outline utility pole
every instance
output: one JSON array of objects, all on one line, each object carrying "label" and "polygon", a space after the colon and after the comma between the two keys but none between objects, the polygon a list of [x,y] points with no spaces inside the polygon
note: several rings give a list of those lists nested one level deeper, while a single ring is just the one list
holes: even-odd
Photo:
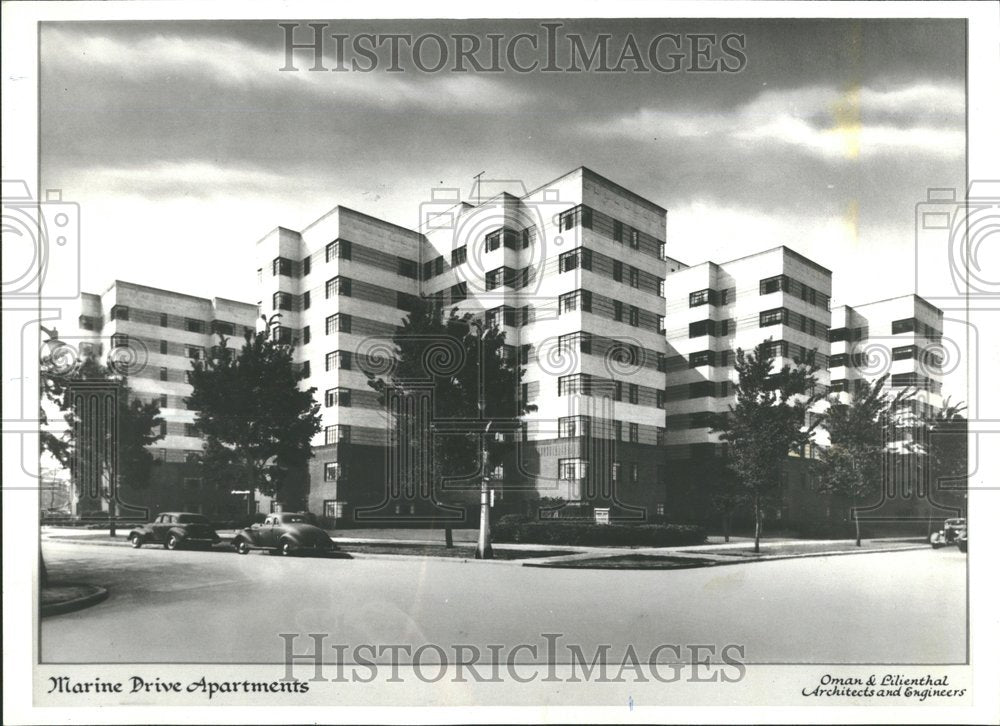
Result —
[{"label": "utility pole", "polygon": [[[493,559],[493,552],[490,539],[490,487],[488,439],[492,421],[488,421],[484,430],[482,448],[482,462],[483,472],[481,480],[480,523],[479,534],[475,556],[476,559]],[[481,413],[485,408],[484,402],[481,398],[480,405]]]}]

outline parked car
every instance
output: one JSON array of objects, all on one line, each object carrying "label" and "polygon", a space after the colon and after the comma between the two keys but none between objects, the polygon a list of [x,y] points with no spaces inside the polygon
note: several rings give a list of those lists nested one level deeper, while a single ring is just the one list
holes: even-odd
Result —
[{"label": "parked car", "polygon": [[275,554],[289,555],[304,554],[333,554],[339,552],[335,544],[324,530],[310,523],[310,516],[305,513],[284,512],[267,515],[263,523],[256,523],[238,532],[233,539],[233,546],[239,554],[247,554],[253,549],[267,550]]},{"label": "parked car", "polygon": [[207,518],[201,514],[181,512],[167,512],[159,514],[152,522],[134,527],[129,534],[129,541],[134,548],[138,548],[145,544],[158,543],[168,549],[175,550],[185,546],[197,546],[208,547],[222,541]]},{"label": "parked car", "polygon": [[929,540],[932,547],[936,549],[948,545],[958,544],[960,538],[964,540],[967,536],[967,521],[963,518],[951,518],[945,520],[942,529],[931,534]]}]

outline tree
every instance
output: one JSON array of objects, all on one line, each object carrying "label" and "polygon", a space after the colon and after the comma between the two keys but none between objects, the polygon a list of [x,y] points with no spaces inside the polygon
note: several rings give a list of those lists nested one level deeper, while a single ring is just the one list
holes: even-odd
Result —
[{"label": "tree", "polygon": [[967,502],[968,453],[968,421],[963,414],[966,409],[965,404],[952,404],[950,396],[926,423],[928,447],[926,453],[929,460],[930,479],[932,484],[930,494],[944,494],[945,504],[955,504],[965,510]]},{"label": "tree", "polygon": [[[459,315],[456,308],[445,318],[442,304],[432,299],[419,298],[393,338],[395,363],[387,374],[379,377],[369,372],[369,385],[378,392],[384,405],[393,397],[404,398],[431,390],[434,404],[431,426],[432,467],[427,473],[438,496],[447,490],[447,484],[470,479],[479,468],[487,476],[489,462],[501,462],[514,446],[511,440],[518,417],[537,408],[520,400],[519,385],[523,370],[505,354],[505,335],[498,326],[485,324],[471,314]],[[422,440],[413,437],[399,445],[422,446]]]},{"label": "tree", "polygon": [[[115,535],[115,520],[122,484],[127,483],[130,488],[141,488],[148,485],[155,461],[148,448],[164,437],[159,428],[163,422],[157,400],[145,402],[131,394],[125,373],[113,360],[108,366],[91,353],[67,366],[60,366],[55,358],[58,354],[58,347],[43,357],[41,363],[43,395],[61,410],[67,428],[60,436],[46,429],[42,432],[41,447],[71,471],[77,496],[87,483],[96,484],[109,505],[111,535]],[[78,407],[74,392],[84,382],[107,382],[116,394],[117,405],[111,410],[112,420],[86,415]],[[97,482],[84,481],[87,476],[99,478]],[[104,413],[106,409],[100,408],[97,413]]]},{"label": "tree", "polygon": [[293,366],[291,345],[277,339],[278,315],[274,315],[261,332],[246,331],[242,348],[238,351],[227,346],[228,340],[223,334],[205,359],[192,361],[190,380],[193,390],[187,401],[190,407],[197,410],[196,427],[205,439],[202,459],[206,474],[227,489],[246,488],[277,497],[288,496],[291,485],[302,473],[312,455],[311,439],[320,429],[319,404],[314,401],[315,388],[299,388],[305,373]]},{"label": "tree", "polygon": [[802,447],[811,440],[816,423],[806,426],[806,411],[822,396],[816,389],[814,355],[810,354],[805,361],[795,361],[795,366],[784,365],[778,372],[772,373],[774,357],[770,338],[756,346],[751,353],[737,348],[735,367],[738,374],[735,405],[730,405],[728,411],[714,416],[712,431],[720,434],[720,440],[728,444],[727,465],[733,473],[753,514],[755,535],[754,551],[759,553],[764,511],[780,500],[781,477],[789,452]]},{"label": "tree", "polygon": [[837,395],[831,398],[831,403],[823,417],[823,425],[830,437],[830,445],[820,450],[821,469],[819,490],[841,496],[850,501],[855,524],[856,546],[861,546],[860,519],[856,511],[860,503],[877,491],[882,480],[883,456],[886,451],[887,432],[900,404],[912,396],[907,389],[891,397],[884,389],[888,376],[884,375],[873,384],[862,379],[857,381],[853,394],[846,401]]}]

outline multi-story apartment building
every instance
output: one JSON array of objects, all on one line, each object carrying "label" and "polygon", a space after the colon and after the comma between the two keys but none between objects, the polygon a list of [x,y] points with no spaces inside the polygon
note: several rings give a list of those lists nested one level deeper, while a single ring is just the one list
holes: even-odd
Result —
[{"label": "multi-story apartment building", "polygon": [[[391,419],[364,375],[371,347],[381,341],[381,351],[420,294],[503,326],[509,353],[526,368],[520,394],[538,410],[528,416],[518,438],[517,454],[496,466],[508,494],[518,490],[568,502],[630,507],[638,517],[655,505],[663,512],[665,471],[661,460],[664,429],[664,342],[662,333],[663,283],[667,271],[682,266],[666,256],[666,210],[587,169],[580,168],[519,197],[504,194],[474,206],[466,203],[427,210],[423,232],[412,231],[339,207],[299,233],[279,227],[256,244],[262,310],[282,313],[280,333],[297,344],[296,354],[323,400],[323,428],[309,472],[309,507],[332,518],[387,503],[392,457],[385,452],[392,436]],[[418,505],[395,502],[394,513]]]},{"label": "multi-story apartment building", "polygon": [[256,254],[261,310],[265,316],[282,315],[274,334],[294,344],[295,361],[307,372],[303,384],[315,388],[322,407],[322,428],[313,442],[314,457],[303,477],[309,486],[305,505],[312,511],[334,520],[363,507],[377,509],[382,503],[394,507],[412,506],[411,501],[386,503],[392,425],[378,394],[368,384],[367,373],[379,370],[366,364],[376,356],[391,354],[391,338],[419,294],[419,264],[423,237],[420,233],[338,206],[300,232],[279,227],[257,242]]},{"label": "multi-story apartment building", "polygon": [[[935,417],[942,408],[943,312],[919,296],[906,295],[863,304],[835,307],[832,314],[830,373],[832,390],[847,398],[857,392],[859,379],[872,382],[887,375],[885,389],[892,397],[905,394],[890,421],[883,477],[886,488],[878,503],[866,515],[872,519],[893,519],[920,518],[955,504],[952,492],[939,491],[930,479],[931,473],[921,456],[932,444],[927,422]],[[937,516],[954,516],[955,512],[938,512]]]},{"label": "multi-story apartment building", "polygon": [[[218,344],[217,332],[227,335],[231,348],[241,346],[246,329],[255,330],[257,306],[221,298],[208,299],[117,280],[102,294],[83,293],[77,327],[65,338],[77,344],[82,354],[93,353],[106,360],[110,357],[126,375],[131,396],[160,404],[163,438],[156,443],[152,453],[159,463],[152,469],[150,482],[121,482],[119,509],[126,516],[140,509],[193,511],[219,517],[239,514],[254,509],[254,494],[232,495],[203,480],[199,460],[204,442],[194,427],[196,412],[187,408],[186,399],[192,390],[187,380],[192,360],[202,358],[210,347]],[[86,496],[77,503],[77,512],[109,508],[99,497]]]},{"label": "multi-story apartment building", "polygon": [[[667,406],[665,454],[669,466],[673,507],[670,513],[685,518],[703,519],[710,508],[710,478],[718,475],[723,451],[718,434],[711,431],[711,418],[734,402],[737,376],[734,364],[737,349],[750,350],[770,338],[776,369],[812,355],[818,368],[817,383],[827,386],[832,272],[788,248],[780,247],[722,263],[706,262],[667,274],[664,333],[667,352],[664,398]],[[807,476],[803,468],[793,461],[788,468],[797,476]],[[779,510],[774,516],[788,516]]]},{"label": "multi-story apartment building", "polygon": [[940,346],[943,328],[943,312],[916,295],[906,295],[859,305],[835,307],[832,312],[830,374],[832,390],[853,393],[858,379],[872,381],[888,373],[887,387],[894,389],[910,388],[917,392],[913,404],[917,415],[926,416],[941,406],[941,373]]},{"label": "multi-story apartment building", "polygon": [[[711,505],[706,479],[722,461],[723,448],[710,429],[709,414],[724,410],[734,399],[735,353],[771,338],[777,366],[814,356],[819,386],[838,386],[853,375],[843,368],[837,331],[831,360],[831,271],[784,246],[721,263],[707,262],[689,267],[666,255],[666,209],[583,167],[530,191],[499,195],[473,205],[459,200],[425,206],[418,232],[338,206],[301,232],[278,227],[255,245],[261,311],[282,316],[274,334],[295,344],[295,355],[322,404],[322,430],[314,442],[315,456],[302,478],[308,482],[306,507],[333,520],[383,514],[425,516],[426,495],[410,490],[392,409],[369,385],[368,373],[382,374],[393,336],[419,297],[503,327],[507,354],[525,369],[518,395],[537,408],[502,434],[516,442],[516,451],[489,472],[507,509],[527,499],[549,499],[590,508],[610,508],[619,516],[705,520]],[[798,502],[814,493],[813,447],[789,459],[787,489],[797,493],[775,517],[795,517]],[[913,335],[941,326],[919,302],[907,312],[880,312],[893,336]],[[457,486],[478,491],[481,470]],[[900,368],[892,384],[918,381]],[[430,437],[429,425],[414,435]]]}]

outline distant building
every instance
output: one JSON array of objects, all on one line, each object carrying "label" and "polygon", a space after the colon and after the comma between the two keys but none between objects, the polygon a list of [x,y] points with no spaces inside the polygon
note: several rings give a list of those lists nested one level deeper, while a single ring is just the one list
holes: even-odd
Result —
[{"label": "distant building", "polygon": [[[151,450],[158,463],[152,470],[151,482],[123,482],[120,496],[122,513],[126,516],[136,509],[196,511],[218,518],[254,511],[261,499],[248,492],[241,495],[227,493],[202,477],[200,458],[204,442],[195,428],[196,411],[188,409],[185,398],[192,393],[188,378],[192,360],[202,359],[209,348],[218,344],[218,332],[227,335],[230,347],[241,346],[245,330],[254,330],[258,313],[255,305],[219,298],[209,299],[117,280],[102,294],[82,293],[77,329],[63,336],[69,342],[77,342],[81,354],[93,353],[105,361],[110,355],[126,371],[131,396],[158,403],[164,423],[160,431],[165,435]],[[76,513],[108,509],[108,502],[87,491],[76,505]]]}]

